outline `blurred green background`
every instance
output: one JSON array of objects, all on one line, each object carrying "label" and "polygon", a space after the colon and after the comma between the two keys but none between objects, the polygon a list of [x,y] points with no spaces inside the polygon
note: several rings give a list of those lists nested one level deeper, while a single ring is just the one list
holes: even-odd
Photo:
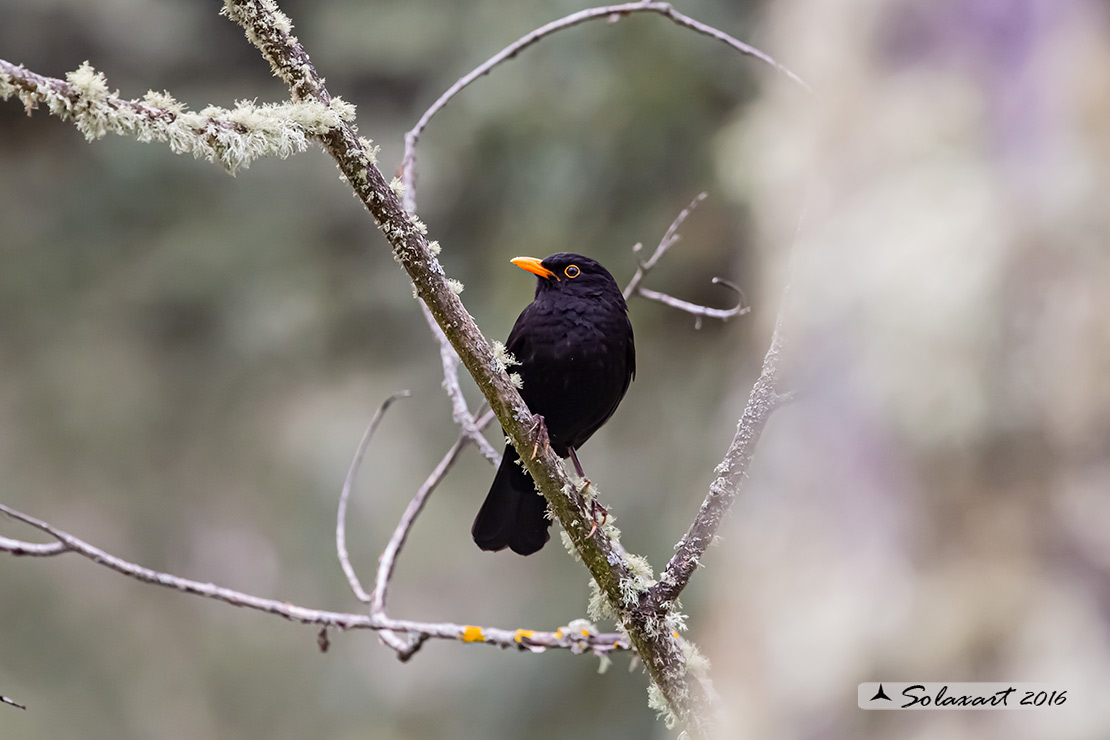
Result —
[{"label": "blurred green background", "polygon": [[[358,611],[334,556],[334,516],[339,488],[362,429],[382,398],[404,388],[414,393],[389,413],[370,451],[349,524],[352,555],[365,582],[372,584],[376,558],[409,498],[455,438],[435,344],[386,243],[318,146],[287,161],[261,161],[232,179],[215,166],[114,136],[89,144],[67,124],[9,102],[0,106],[0,459],[6,503],[51,521],[111,552],[158,569],[308,606]],[[334,635],[330,652],[318,654],[314,629],[152,588],[72,558],[0,560],[0,689],[30,707],[0,713],[0,738],[383,738],[663,736],[646,702],[645,678],[622,657],[602,676],[595,657],[522,654],[433,642],[405,666],[370,633]],[[509,258],[575,249],[601,259],[624,284],[635,270],[634,243],[653,248],[673,218],[702,189],[712,194],[682,230],[685,238],[647,284],[692,300],[726,307],[732,296],[709,282],[714,274],[733,279],[757,297],[744,206],[720,185],[714,138],[770,73],[724,47],[647,16],[590,24],[556,36],[473,86],[432,121],[420,148],[417,201],[448,272],[465,283],[464,302],[490,337],[504,339],[535,285]],[[620,414],[582,453],[620,523],[628,546],[663,564],[703,495],[743,403],[742,394],[723,402],[737,375],[753,375],[759,350],[745,351],[751,318],[693,331],[693,318],[638,299],[632,306],[641,370]],[[282,2],[332,92],[358,105],[361,133],[376,140],[387,178],[399,164],[403,133],[452,81],[533,27],[580,7],[570,3]],[[57,78],[87,59],[127,98],[164,88],[195,109],[245,98],[276,102],[288,95],[238,27],[217,15],[219,3],[1,1],[0,56]],[[493,468],[470,450],[432,500],[401,556],[390,603],[396,617],[549,630],[585,614],[587,573],[556,542],[530,559],[480,553],[470,540],[469,525],[492,479]],[[707,2],[687,9],[742,36],[751,30],[748,7],[718,8]],[[0,533],[35,537],[4,520]]]},{"label": "blurred green background", "polygon": [[[729,713],[721,737],[1110,738],[1110,687],[1110,211],[1110,18],[1098,0],[689,2],[679,8],[773,54],[819,88],[812,98],[758,63],[651,15],[594,23],[558,34],[476,83],[434,120],[421,141],[417,203],[448,272],[466,285],[462,298],[490,338],[504,338],[535,284],[507,260],[571,249],[599,258],[623,284],[635,269],[634,243],[653,247],[676,214],[702,189],[710,193],[647,286],[710,305],[728,305],[714,274],[739,282],[755,309],[748,317],[694,331],[692,317],[634,298],[639,374],[619,412],[581,455],[632,549],[661,567],[701,501],[759,368],[799,217],[807,212],[793,295],[790,383],[801,399],[771,420],[746,493],[684,599],[692,639],[704,646]],[[370,451],[348,525],[352,556],[365,581],[408,499],[455,437],[434,342],[384,241],[319,149],[227,176],[216,166],[114,136],[89,144],[70,125],[6,101],[0,116],[0,500],[148,567],[318,608],[358,610],[334,557],[334,506],[354,446],[378,402],[402,388],[415,394],[392,409]],[[432,641],[407,665],[365,632],[342,634],[320,655],[312,628],[137,583],[73,556],[37,560],[0,557],[0,692],[30,706],[26,713],[0,705],[0,738],[643,738],[669,735],[645,705],[645,678],[621,656],[603,676],[594,657],[522,654]],[[383,172],[397,168],[403,134],[445,87],[512,40],[582,5],[559,2],[302,2],[282,2],[332,92],[358,105],[360,131],[380,145]],[[0,57],[57,78],[87,59],[127,98],[164,88],[195,109],[245,98],[280,101],[287,93],[216,3],[0,0]],[[555,544],[529,559],[477,552],[468,528],[494,471],[470,451],[435,495],[402,554],[390,597],[393,616],[549,630],[585,613],[587,574]],[[1077,697],[1066,712],[873,714],[855,709],[855,684],[879,679],[1057,681]],[[27,529],[2,520],[0,534],[35,539]]]}]

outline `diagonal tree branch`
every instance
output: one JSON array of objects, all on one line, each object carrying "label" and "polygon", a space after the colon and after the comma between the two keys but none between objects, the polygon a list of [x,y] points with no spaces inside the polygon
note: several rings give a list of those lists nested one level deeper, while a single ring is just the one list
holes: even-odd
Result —
[{"label": "diagonal tree branch", "polygon": [[700,559],[713,540],[725,514],[741,491],[765,425],[775,409],[792,399],[793,395],[780,389],[780,365],[786,342],[784,323],[790,295],[794,261],[805,220],[804,210],[797,226],[779,308],[769,347],[765,355],[760,374],[754,385],[737,427],[737,431],[722,461],[715,469],[716,476],[694,520],[678,544],[659,581],[648,592],[646,601],[651,608],[658,608],[675,601],[700,563]]}]

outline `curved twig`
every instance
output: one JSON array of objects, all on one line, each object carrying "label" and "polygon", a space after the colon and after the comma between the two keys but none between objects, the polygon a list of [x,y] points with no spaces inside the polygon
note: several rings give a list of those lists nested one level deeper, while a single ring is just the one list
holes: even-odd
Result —
[{"label": "curved twig", "polygon": [[5,552],[17,556],[23,556],[44,557],[57,555],[67,551],[65,546],[62,542],[42,543],[32,543],[0,536],[0,552]]},{"label": "curved twig", "polygon": [[[388,585],[392,575],[396,558],[404,544],[416,518],[421,512],[429,496],[436,488],[453,465],[462,450],[471,439],[463,433],[444,456],[421,486],[405,510],[380,558],[375,587],[371,603],[371,611],[384,614],[388,592]],[[479,430],[495,418],[492,411],[488,411],[476,423]]]},{"label": "curved twig", "polygon": [[663,293],[642,287],[637,288],[636,294],[643,297],[691,314],[695,316],[695,329],[700,329],[702,318],[706,317],[726,321],[736,316],[750,313],[751,307],[746,304],[742,290],[731,282],[715,276],[711,282],[715,284],[721,284],[736,292],[739,296],[739,301],[734,307],[727,309],[717,309],[685,301]]},{"label": "curved twig", "polygon": [[361,439],[349,468],[340,496],[338,506],[336,532],[335,538],[338,558],[342,569],[355,596],[364,603],[370,603],[371,597],[365,591],[351,563],[346,545],[346,518],[350,493],[353,488],[365,454],[373,435],[390,405],[398,399],[412,396],[409,390],[405,390],[388,397],[375,412]]},{"label": "curved twig", "polygon": [[[473,439],[463,432],[421,486],[405,510],[379,560],[375,586],[370,604],[371,614],[386,617],[386,605],[389,584],[394,570],[396,559],[427,499],[440,483],[467,444]],[[380,634],[384,642],[396,651],[400,660],[407,661],[423,644],[429,636],[417,633],[406,642],[392,632],[384,631]],[[495,417],[491,411],[487,411],[475,424],[478,432]]]},{"label": "curved twig", "polygon": [[431,120],[449,101],[477,79],[487,74],[498,65],[513,58],[526,48],[556,32],[595,19],[611,19],[630,14],[644,12],[662,15],[678,25],[723,42],[740,53],[757,58],[773,67],[809,92],[811,88],[797,75],[764,52],[717,29],[702,23],[676,10],[668,2],[632,2],[586,9],[561,18],[534,30],[510,44],[458,80],[427,109],[414,126],[405,136],[405,146],[401,169],[401,180],[405,186],[404,203],[406,211],[415,212],[415,148],[420,136]]}]

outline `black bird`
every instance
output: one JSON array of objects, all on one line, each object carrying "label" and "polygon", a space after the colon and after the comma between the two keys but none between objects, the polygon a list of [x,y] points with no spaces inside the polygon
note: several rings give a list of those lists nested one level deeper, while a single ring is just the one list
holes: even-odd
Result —
[{"label": "black bird", "polygon": [[[538,277],[534,301],[523,310],[508,337],[506,348],[520,364],[509,369],[520,373],[523,383],[521,394],[532,413],[542,416],[554,451],[562,458],[572,457],[581,476],[575,451],[610,418],[621,401],[636,371],[633,333],[622,293],[610,273],[595,260],[574,253],[558,253],[541,260],[520,256],[511,262]],[[474,540],[481,550],[496,551],[506,548],[526,556],[540,550],[548,540],[551,521],[545,517],[546,504],[512,446],[508,444],[492,485],[471,529]]]}]

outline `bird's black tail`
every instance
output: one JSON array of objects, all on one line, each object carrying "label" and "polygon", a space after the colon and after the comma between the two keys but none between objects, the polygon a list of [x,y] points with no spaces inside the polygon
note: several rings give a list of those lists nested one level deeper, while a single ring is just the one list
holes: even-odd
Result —
[{"label": "bird's black tail", "polygon": [[546,518],[546,500],[536,491],[531,477],[518,463],[518,455],[510,444],[506,449],[490,490],[472,525],[472,536],[479,548],[488,551],[497,551],[507,547],[521,555],[529,555],[541,549],[548,540],[551,521]]}]

